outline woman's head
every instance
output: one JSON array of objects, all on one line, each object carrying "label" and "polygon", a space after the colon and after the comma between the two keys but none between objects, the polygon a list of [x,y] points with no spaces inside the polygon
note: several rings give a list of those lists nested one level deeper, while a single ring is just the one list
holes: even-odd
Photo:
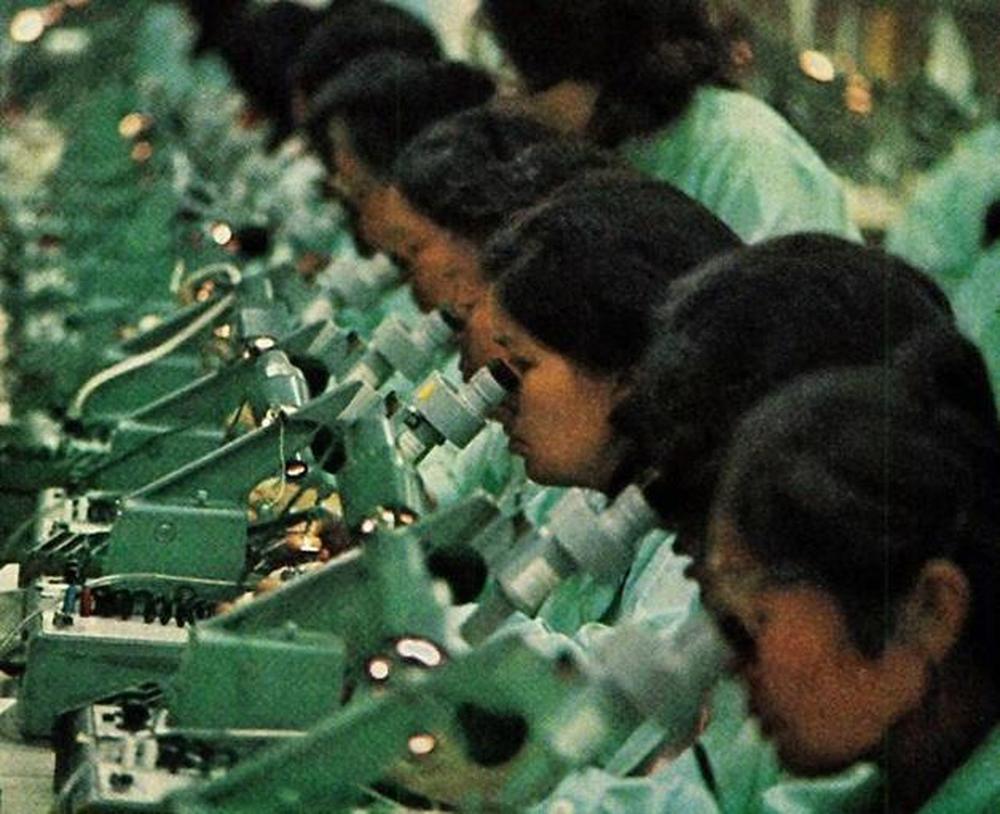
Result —
[{"label": "woman's head", "polygon": [[311,34],[298,54],[290,73],[290,81],[301,117],[307,113],[309,103],[327,81],[331,79],[352,61],[368,54],[380,51],[394,51],[425,60],[436,60],[442,57],[440,46],[432,29],[413,15],[403,9],[380,0],[342,0],[333,5],[322,22]]},{"label": "woman's head", "polygon": [[489,345],[489,331],[484,320],[473,317],[473,312],[483,301],[489,284],[479,267],[479,255],[487,240],[518,211],[534,205],[565,183],[589,173],[619,167],[617,158],[581,141],[561,138],[532,120],[487,108],[480,108],[455,115],[428,128],[408,145],[394,168],[396,198],[384,214],[391,222],[384,232],[397,242],[390,248],[412,272],[411,281],[417,301],[427,307],[449,306],[469,324],[463,335],[464,367],[472,371],[489,359],[480,351]]},{"label": "woman's head", "polygon": [[265,7],[243,12],[232,20],[218,34],[220,50],[236,81],[255,111],[268,119],[272,126],[271,145],[275,146],[293,132],[292,91],[289,75],[294,61],[310,34],[323,18],[322,12],[283,0]]},{"label": "woman's head", "polygon": [[725,70],[724,49],[712,25],[704,0],[483,0],[482,10],[499,43],[519,73],[541,116],[563,114],[547,108],[558,100],[561,87],[584,84],[598,91],[591,116],[587,118],[586,131],[601,143],[613,145],[627,137],[661,127],[684,109],[698,85],[718,81]]},{"label": "woman's head", "polygon": [[411,273],[410,281],[418,304],[427,309],[447,305],[464,317],[485,286],[478,271],[478,252],[487,239],[512,212],[532,202],[530,185],[507,182],[504,170],[529,146],[554,139],[554,133],[536,122],[481,106],[438,121],[411,140],[394,164],[392,201],[382,214],[386,222],[379,231],[388,244],[379,247],[398,258]]},{"label": "woman's head", "polygon": [[[947,672],[983,677],[996,698],[1000,668],[996,597],[1000,568],[1000,437],[983,363],[977,352],[954,332],[944,331],[894,367],[854,368],[806,377],[772,395],[739,422],[713,509],[705,566],[700,571],[706,602],[737,649],[737,667],[748,684],[753,707],[787,767],[803,773],[826,773],[879,753],[885,742],[920,715],[931,721],[935,679]],[[927,368],[927,358],[943,358],[949,370],[914,378],[906,368]]]},{"label": "woman's head", "polygon": [[482,71],[454,62],[430,62],[395,52],[387,51],[368,55],[352,62],[318,94],[310,114],[309,131],[323,133],[328,141],[317,146],[328,151],[328,161],[333,173],[332,183],[349,207],[359,215],[361,231],[371,243],[379,243],[378,227],[381,211],[387,201],[393,164],[408,142],[431,123],[458,111],[484,103],[493,95],[493,81]]},{"label": "woman's head", "polygon": [[634,396],[618,410],[614,421],[621,432],[634,438],[649,464],[661,468],[663,488],[657,496],[658,510],[692,544],[703,534],[724,451],[740,416],[769,392],[801,375],[834,367],[882,363],[917,330],[951,318],[944,298],[926,277],[890,255],[829,236],[809,234],[776,239],[722,256],[676,284],[657,320],[656,337],[637,374]]},{"label": "woman's head", "polygon": [[735,235],[706,209],[668,185],[610,173],[568,184],[548,202],[528,212],[494,237],[484,253],[483,270],[493,282],[492,306],[494,329],[521,381],[508,425],[513,447],[525,456],[530,476],[541,482],[609,488],[614,475],[626,464],[627,453],[609,424],[610,413],[630,389],[633,370],[653,336],[653,309],[664,297],[670,282],[713,256],[740,245]]}]

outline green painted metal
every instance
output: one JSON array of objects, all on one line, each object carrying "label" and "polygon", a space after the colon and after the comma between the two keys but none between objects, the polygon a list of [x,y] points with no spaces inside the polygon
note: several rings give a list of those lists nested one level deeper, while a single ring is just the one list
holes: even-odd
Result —
[{"label": "green painted metal", "polygon": [[183,504],[164,504],[135,498],[125,500],[106,540],[93,545],[88,552],[87,573],[118,574],[149,573],[225,580],[239,584],[246,572],[247,517],[245,508],[237,505]]},{"label": "green painted metal", "polygon": [[342,640],[332,634],[302,629],[291,621],[280,628],[250,638],[234,635],[210,626],[196,626],[191,632],[181,667],[172,682],[171,724],[178,727],[208,730],[241,729],[301,730],[340,706],[344,689],[343,683],[346,654]]},{"label": "green painted metal", "polygon": [[350,383],[321,396],[289,416],[281,416],[273,424],[248,434],[139,489],[122,500],[119,515],[108,536],[95,553],[102,573],[148,572],[239,580],[245,576],[247,532],[246,504],[249,493],[264,478],[284,468],[286,462],[313,439],[320,428],[332,429],[360,387]]},{"label": "green painted metal", "polygon": [[385,411],[381,408],[366,413],[344,427],[344,465],[338,470],[337,481],[344,513],[344,521],[349,528],[356,528],[369,516],[375,507],[401,511],[418,516],[424,513],[427,503],[416,469],[403,461],[395,444],[395,432]]},{"label": "green painted metal", "polygon": [[[148,681],[153,677],[170,675],[179,664],[187,637],[185,631],[176,627],[156,625],[155,637],[150,635],[150,627],[139,621],[76,618],[71,626],[59,625],[55,611],[47,611],[37,617],[27,639],[26,668],[20,682],[18,697],[18,713],[21,732],[30,737],[49,737],[59,715],[103,696],[116,689]],[[135,646],[141,640],[144,646]]]},{"label": "green painted metal", "polygon": [[[433,513],[415,524],[396,526],[383,519],[363,538],[361,546],[316,572],[292,580],[276,591],[222,615],[196,625],[176,676],[168,683],[165,710],[150,717],[159,722],[149,734],[165,742],[209,754],[239,751],[242,760],[288,740],[289,729],[298,729],[299,736],[340,706],[342,685],[353,689],[353,697],[344,714],[351,718],[353,707],[367,708],[365,697],[393,686],[407,687],[411,676],[426,677],[428,663],[437,664],[445,637],[445,620],[436,589],[423,565],[423,551],[459,545],[496,517],[495,504],[478,495],[463,504]],[[115,790],[108,786],[107,750],[99,746],[102,713],[87,711],[78,739],[92,744],[72,770],[75,781],[64,791],[67,807],[77,811],[163,810],[164,797],[178,781],[204,782],[202,773],[135,768],[137,785]],[[371,683],[373,658],[387,665],[390,675]],[[414,666],[408,645],[431,656],[420,666]],[[113,742],[123,734],[112,726],[110,752],[119,753]],[[403,725],[395,719],[389,723],[394,729]]]},{"label": "green painted metal", "polygon": [[233,634],[253,637],[263,632],[278,629],[290,622],[302,629],[335,633],[344,639],[351,654],[370,653],[383,645],[388,636],[418,635],[440,640],[443,636],[441,613],[423,565],[423,549],[432,541],[454,543],[494,514],[486,499],[479,499],[433,514],[416,524],[389,531],[383,528],[386,519],[373,520],[374,529],[362,535],[359,548],[353,550],[323,569],[291,581],[278,590],[204,624]]},{"label": "green painted metal", "polygon": [[625,737],[637,716],[567,660],[548,660],[515,638],[498,639],[437,669],[399,685],[384,696],[365,699],[328,718],[302,739],[283,743],[242,762],[221,778],[174,793],[169,810],[181,814],[212,811],[218,814],[263,814],[304,810],[341,811],[365,800],[364,784],[389,782],[469,810],[521,811],[545,795],[567,771],[606,752]]},{"label": "green painted metal", "polygon": [[260,481],[284,468],[285,463],[306,446],[322,428],[336,434],[339,417],[362,386],[352,383],[335,388],[290,415],[280,415],[273,423],[245,435],[120,498],[89,496],[85,523],[63,523],[62,529],[47,535],[26,528],[26,534],[7,540],[2,552],[5,559],[22,563],[22,578],[28,580],[46,574],[62,574],[68,562],[75,562],[89,576],[113,573],[149,573],[219,579],[237,583],[247,576],[247,501],[249,493]]}]

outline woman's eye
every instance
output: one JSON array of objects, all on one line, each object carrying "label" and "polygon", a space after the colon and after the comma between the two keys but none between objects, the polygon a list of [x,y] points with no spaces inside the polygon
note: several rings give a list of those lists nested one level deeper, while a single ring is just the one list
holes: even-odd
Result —
[{"label": "woman's eye", "polygon": [[745,663],[753,661],[756,655],[756,641],[744,624],[736,617],[730,614],[726,614],[716,618],[719,630],[732,647],[739,663]]},{"label": "woman's eye", "polygon": [[533,365],[532,361],[524,358],[514,356],[516,357],[511,357],[510,361],[516,372],[522,375],[531,369]]}]

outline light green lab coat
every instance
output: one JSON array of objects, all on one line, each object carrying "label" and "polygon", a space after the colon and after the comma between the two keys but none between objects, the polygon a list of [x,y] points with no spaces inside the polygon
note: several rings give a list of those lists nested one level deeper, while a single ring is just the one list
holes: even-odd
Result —
[{"label": "light green lab coat", "polygon": [[654,135],[631,139],[621,146],[621,155],[642,172],[671,183],[707,207],[748,243],[801,231],[822,231],[858,240],[859,232],[849,217],[844,191],[840,182],[809,145],[779,114],[761,101],[745,93],[714,87],[701,87],[684,114]]},{"label": "light green lab coat", "polygon": [[731,681],[723,681],[713,694],[711,722],[700,740],[712,769],[717,791],[710,790],[693,748],[685,751],[674,762],[650,776],[625,778],[595,768],[568,776],[545,802],[533,809],[534,814],[621,814],[628,812],[647,814],[794,814],[861,814],[872,810],[879,790],[879,773],[872,764],[860,764],[829,778],[806,780],[783,775],[771,746],[762,738],[755,723],[747,718],[742,689]]},{"label": "light green lab coat", "polygon": [[675,554],[672,549],[673,536],[664,531],[656,530],[643,537],[634,560],[627,573],[617,582],[605,582],[585,574],[578,574],[563,581],[542,606],[534,619],[517,614],[503,629],[504,634],[515,633],[526,637],[536,648],[553,655],[569,648],[583,658],[615,625],[625,622],[641,622],[666,633],[688,616],[697,588],[696,584],[682,574],[689,560]]},{"label": "light green lab coat", "polygon": [[1000,244],[979,258],[963,281],[959,283],[952,295],[951,299],[957,322],[962,331],[977,344],[982,353],[988,369],[995,399],[1000,404],[1000,312]]},{"label": "light green lab coat", "polygon": [[929,272],[949,294],[964,279],[983,251],[983,218],[989,205],[1000,198],[1000,123],[994,122],[961,139],[952,154],[935,168],[920,182],[902,218],[887,234],[885,248]]},{"label": "light green lab coat", "polygon": [[964,765],[950,775],[934,796],[919,810],[919,814],[983,814],[1000,811],[1000,726],[995,728]]}]

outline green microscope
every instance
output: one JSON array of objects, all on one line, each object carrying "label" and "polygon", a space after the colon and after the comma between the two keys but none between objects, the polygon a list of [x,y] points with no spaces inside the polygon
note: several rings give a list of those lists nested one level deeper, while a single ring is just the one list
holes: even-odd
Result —
[{"label": "green microscope", "polygon": [[[363,382],[349,381],[268,425],[125,497],[109,502],[78,500],[76,523],[55,524],[32,559],[41,577],[46,559],[75,567],[70,579],[38,579],[25,594],[27,606],[22,627],[24,674],[20,699],[24,731],[39,735],[48,734],[57,714],[140,680],[153,680],[172,672],[179,638],[149,625],[156,620],[184,624],[247,587],[274,568],[288,564],[289,552],[283,541],[286,528],[314,517],[316,511],[288,512],[247,525],[247,495],[273,469],[275,460],[284,461],[283,478],[301,482],[317,473],[335,472],[342,513],[338,520],[350,535],[359,533],[387,512],[414,519],[426,510],[414,463],[438,443],[466,444],[484,425],[486,416],[506,396],[514,375],[497,361],[457,388],[435,373],[421,387],[415,404],[390,416],[385,401]],[[88,678],[67,686],[56,679],[69,653]],[[320,457],[296,454],[311,442],[323,450]],[[153,664],[156,652],[168,655]]]},{"label": "green microscope", "polygon": [[[467,653],[430,618],[416,619],[417,608],[432,604],[418,595],[414,573],[388,567],[387,538],[367,543],[359,557],[379,558],[383,564],[362,571],[382,575],[368,587],[378,591],[378,601],[324,602],[346,562],[291,584],[267,599],[272,606],[247,606],[242,617],[222,618],[194,628],[191,647],[162,705],[151,704],[141,691],[83,710],[60,755],[60,812],[227,812],[348,811],[380,800],[444,802],[461,810],[518,811],[543,798],[570,770],[606,761],[635,728],[648,719],[656,720],[667,743],[681,744],[693,736],[706,692],[720,676],[727,654],[707,616],[698,613],[667,640],[641,628],[625,627],[614,632],[585,666],[568,653],[542,654],[515,636],[498,637]],[[329,663],[345,653],[347,665],[304,674],[310,663],[304,657],[277,677],[274,668],[249,671],[251,648],[263,655],[283,633],[289,643],[314,623],[350,641],[324,645]],[[243,710],[225,701],[241,690],[258,697]],[[303,616],[306,593],[321,611]],[[378,627],[381,636],[354,635],[355,626],[366,632]],[[398,539],[422,537],[416,525]],[[236,643],[227,637],[241,625],[245,632]],[[211,644],[232,652],[211,655]],[[390,571],[400,582],[384,580]]]}]

